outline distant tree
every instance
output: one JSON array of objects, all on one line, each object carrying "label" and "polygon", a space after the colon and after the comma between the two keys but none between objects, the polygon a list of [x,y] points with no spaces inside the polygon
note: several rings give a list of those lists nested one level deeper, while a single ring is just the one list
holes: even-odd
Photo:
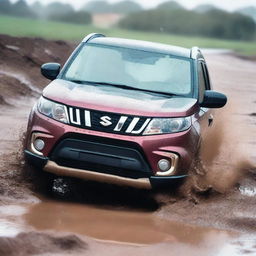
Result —
[{"label": "distant tree", "polygon": [[28,6],[25,0],[19,0],[13,4],[10,3],[9,0],[0,0],[0,13],[16,16],[31,17],[36,17],[42,19],[47,19],[65,22],[83,24],[87,24],[91,22],[91,14],[87,12],[83,11],[75,11],[71,5],[67,4],[63,4],[59,2],[54,2],[44,7],[39,1],[34,2],[31,6]]},{"label": "distant tree", "polygon": [[73,11],[65,14],[53,15],[54,16],[50,17],[51,19],[52,20],[53,20],[70,23],[83,24],[87,24],[91,23],[91,14],[87,12],[83,11],[79,11],[77,12]]},{"label": "distant tree", "polygon": [[218,9],[214,6],[209,4],[205,4],[203,5],[199,5],[194,8],[194,11],[200,13],[205,13],[212,10],[215,10]]},{"label": "distant tree", "polygon": [[158,8],[128,15],[128,16],[121,20],[119,24],[122,28],[138,30],[162,32],[189,35],[198,35],[210,37],[227,39],[250,40],[255,39],[256,29],[256,25],[252,19],[243,15],[235,13],[230,13],[216,9],[203,13],[198,13],[184,9],[171,10]]},{"label": "distant tree", "polygon": [[255,23],[256,21],[256,7],[250,6],[245,8],[239,9],[235,12],[237,12],[244,15],[248,16],[254,19]]},{"label": "distant tree", "polygon": [[12,5],[12,7],[11,14],[16,16],[31,17],[35,17],[35,15],[30,9],[26,2],[27,1],[22,0],[18,0],[17,2]]},{"label": "distant tree", "polygon": [[89,11],[87,12],[94,13],[109,13],[110,11],[110,4],[107,2],[103,0],[98,0],[94,1],[91,1],[84,5],[84,7],[82,7],[82,10]]},{"label": "distant tree", "polygon": [[118,2],[114,4],[112,4],[111,9],[112,12],[115,13],[125,14],[129,13],[133,13],[138,12],[143,10],[143,8],[138,4],[133,1],[127,0],[125,1]]},{"label": "distant tree", "polygon": [[12,7],[10,2],[8,1],[10,0],[0,0],[0,13],[4,14],[8,14],[11,13]]},{"label": "distant tree", "polygon": [[184,9],[184,7],[177,2],[175,1],[168,1],[160,4],[156,7],[157,9],[170,10]]},{"label": "distant tree", "polygon": [[212,29],[213,35],[222,38],[234,39],[245,40],[251,40],[255,38],[256,26],[256,25],[252,18],[249,17],[238,13],[228,13],[224,11],[217,10],[213,10],[209,12],[207,12],[207,17],[209,17],[211,21],[212,20],[218,21],[220,22],[215,22],[215,27],[211,26],[216,30]]},{"label": "distant tree", "polygon": [[52,2],[46,6],[44,11],[48,17],[53,17],[55,15],[59,16],[62,15],[74,13],[74,11],[73,7],[69,4],[65,4],[58,2]]}]

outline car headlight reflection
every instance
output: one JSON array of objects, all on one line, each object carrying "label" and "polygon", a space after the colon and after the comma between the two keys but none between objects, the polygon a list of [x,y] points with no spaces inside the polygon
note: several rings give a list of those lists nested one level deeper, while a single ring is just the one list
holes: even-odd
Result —
[{"label": "car headlight reflection", "polygon": [[51,101],[42,97],[41,97],[38,103],[38,111],[42,114],[44,115],[60,122],[68,124],[69,122],[67,110],[67,107],[64,105],[57,103]]},{"label": "car headlight reflection", "polygon": [[149,135],[164,134],[181,132],[186,130],[190,128],[192,123],[191,118],[192,117],[184,117],[180,118],[154,118],[149,124],[145,130],[143,134],[144,135]]}]

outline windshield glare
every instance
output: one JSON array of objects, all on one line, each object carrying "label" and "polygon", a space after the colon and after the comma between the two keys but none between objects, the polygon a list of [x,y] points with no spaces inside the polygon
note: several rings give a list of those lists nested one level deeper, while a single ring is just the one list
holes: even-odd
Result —
[{"label": "windshield glare", "polygon": [[187,95],[191,94],[191,63],[189,59],[174,57],[168,54],[151,52],[126,48],[101,45],[91,44],[85,44],[69,66],[64,75],[64,79],[71,80],[107,83],[114,84],[131,86],[139,89],[181,95]]}]

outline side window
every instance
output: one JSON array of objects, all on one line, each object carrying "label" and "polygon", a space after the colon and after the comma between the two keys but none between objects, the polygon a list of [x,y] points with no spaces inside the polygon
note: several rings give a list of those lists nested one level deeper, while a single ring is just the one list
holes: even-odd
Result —
[{"label": "side window", "polygon": [[202,62],[198,62],[198,73],[199,89],[199,102],[202,102],[203,100],[205,90],[207,90],[207,83],[205,78],[205,74],[203,64]]}]

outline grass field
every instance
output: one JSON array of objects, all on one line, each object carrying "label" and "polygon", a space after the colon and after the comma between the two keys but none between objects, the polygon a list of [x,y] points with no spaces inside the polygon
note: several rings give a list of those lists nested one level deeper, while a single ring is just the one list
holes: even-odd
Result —
[{"label": "grass field", "polygon": [[256,55],[256,42],[250,42],[226,40],[222,40],[209,38],[174,35],[159,33],[140,32],[115,28],[109,29],[96,28],[90,25],[80,25],[56,22],[35,20],[31,19],[5,16],[0,16],[0,34],[6,34],[14,36],[42,37],[48,39],[58,39],[79,41],[86,35],[93,32],[98,32],[103,33],[109,36],[116,36],[137,39],[152,41],[188,47],[197,46],[204,48],[214,48],[231,49],[239,53],[247,55]]}]

